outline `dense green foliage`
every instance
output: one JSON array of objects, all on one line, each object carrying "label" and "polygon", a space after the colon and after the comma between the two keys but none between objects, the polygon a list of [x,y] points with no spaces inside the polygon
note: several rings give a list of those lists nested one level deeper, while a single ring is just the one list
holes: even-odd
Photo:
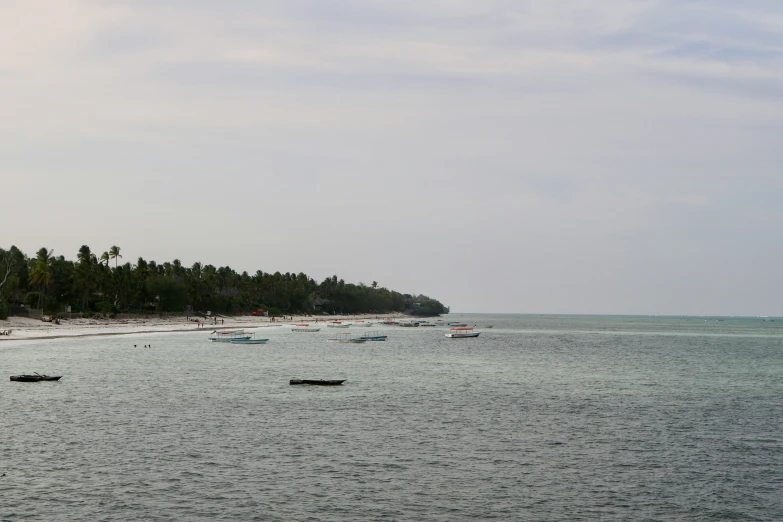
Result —
[{"label": "dense green foliage", "polygon": [[347,284],[335,275],[318,283],[303,273],[237,273],[229,267],[215,267],[197,262],[186,268],[177,260],[160,264],[140,258],[134,263],[119,264],[121,248],[115,246],[98,257],[85,245],[80,248],[75,261],[68,260],[43,247],[30,259],[14,246],[7,250],[0,249],[0,317],[9,303],[13,305],[25,304],[44,309],[46,313],[64,312],[69,306],[71,311],[89,313],[210,311],[223,314],[238,314],[261,310],[268,311],[270,315],[301,313],[359,313],[410,312],[419,315],[434,315],[448,311],[439,301],[421,295],[417,297],[381,288],[374,282],[369,286],[362,284]]}]

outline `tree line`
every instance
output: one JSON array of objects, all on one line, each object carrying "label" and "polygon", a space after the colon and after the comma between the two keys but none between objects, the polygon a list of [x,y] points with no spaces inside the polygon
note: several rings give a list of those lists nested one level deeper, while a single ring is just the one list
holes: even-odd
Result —
[{"label": "tree line", "polygon": [[29,257],[12,245],[8,250],[0,249],[0,318],[7,318],[9,307],[25,304],[33,308],[42,308],[47,315],[62,313],[67,310],[88,315],[96,313],[136,313],[206,311],[223,314],[245,314],[258,310],[267,311],[269,315],[327,313],[374,313],[407,312],[419,315],[435,315],[449,312],[439,301],[422,295],[403,294],[380,286],[374,280],[370,285],[346,283],[335,275],[318,283],[303,273],[269,273],[258,270],[253,274],[239,273],[227,266],[219,267],[198,262],[187,268],[178,259],[161,263],[139,257],[135,262],[119,263],[123,258],[120,247],[114,246],[98,255],[84,244],[72,262],[46,248],[39,249],[34,257]]}]

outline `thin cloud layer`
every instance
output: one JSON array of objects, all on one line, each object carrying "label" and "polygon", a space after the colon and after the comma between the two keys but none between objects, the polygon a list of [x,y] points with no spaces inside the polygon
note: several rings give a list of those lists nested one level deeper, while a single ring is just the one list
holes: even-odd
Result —
[{"label": "thin cloud layer", "polygon": [[771,240],[781,219],[780,131],[783,126],[783,8],[776,2],[587,1],[377,2],[300,0],[285,2],[117,1],[9,2],[0,6],[0,84],[11,102],[0,120],[0,167],[5,193],[15,195],[0,211],[6,230],[3,243],[32,251],[45,245],[60,253],[118,243],[133,256],[226,264],[241,270],[304,271],[318,278],[333,275],[436,296],[456,310],[597,313],[672,313],[781,314],[781,249]]}]

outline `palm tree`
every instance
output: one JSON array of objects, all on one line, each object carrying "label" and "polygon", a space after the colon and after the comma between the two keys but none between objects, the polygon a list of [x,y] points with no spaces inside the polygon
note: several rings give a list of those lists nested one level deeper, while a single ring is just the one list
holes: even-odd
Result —
[{"label": "palm tree", "polygon": [[36,259],[33,260],[30,272],[30,281],[32,284],[40,287],[38,306],[40,308],[43,295],[46,288],[49,284],[51,279],[51,270],[50,265],[53,258],[53,250],[49,252],[46,248],[42,248],[37,252]]},{"label": "palm tree", "polygon": [[108,253],[110,258],[115,260],[115,269],[117,266],[117,259],[123,257],[120,253],[120,247],[119,247],[115,245],[111,247]]},{"label": "palm tree", "polygon": [[77,257],[78,261],[76,267],[76,275],[77,285],[82,295],[82,310],[86,310],[93,284],[93,258],[96,265],[98,260],[87,245],[83,245],[79,250]]},{"label": "palm tree", "polygon": [[105,251],[101,256],[100,259],[101,262],[106,264],[107,267],[110,259],[110,255],[109,253]]},{"label": "palm tree", "polygon": [[91,250],[88,245],[83,245],[79,250],[77,257],[79,263],[83,265],[89,265],[92,254]]}]

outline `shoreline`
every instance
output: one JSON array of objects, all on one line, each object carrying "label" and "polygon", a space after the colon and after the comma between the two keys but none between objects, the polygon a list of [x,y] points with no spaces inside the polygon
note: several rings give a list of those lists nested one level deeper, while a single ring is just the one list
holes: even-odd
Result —
[{"label": "shoreline", "polygon": [[204,322],[202,327],[195,326],[195,321],[188,321],[185,316],[170,318],[96,319],[73,319],[62,321],[60,325],[22,317],[11,317],[7,320],[0,321],[0,331],[11,330],[11,335],[0,335],[0,346],[7,342],[18,341],[42,341],[60,339],[159,333],[177,333],[210,332],[217,329],[251,329],[292,326],[298,323],[323,324],[332,321],[380,321],[405,317],[403,313],[348,316],[343,315],[311,317],[303,316],[294,316],[284,321],[271,321],[270,318],[249,316],[222,317],[223,324],[208,323]]}]

